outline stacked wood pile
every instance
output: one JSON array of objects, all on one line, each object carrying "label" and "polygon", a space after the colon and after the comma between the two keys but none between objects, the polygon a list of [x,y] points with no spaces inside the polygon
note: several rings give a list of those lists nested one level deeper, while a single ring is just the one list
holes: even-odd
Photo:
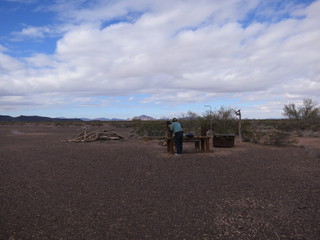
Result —
[{"label": "stacked wood pile", "polygon": [[90,132],[84,131],[82,132],[78,135],[72,139],[68,140],[68,142],[90,142],[104,140],[104,141],[113,140],[124,140],[124,137],[117,133],[112,131],[106,130],[97,130],[95,131]]}]

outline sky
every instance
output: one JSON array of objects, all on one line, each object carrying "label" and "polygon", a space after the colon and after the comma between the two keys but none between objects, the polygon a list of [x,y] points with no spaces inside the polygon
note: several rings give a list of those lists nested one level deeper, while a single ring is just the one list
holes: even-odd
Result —
[{"label": "sky", "polygon": [[202,115],[210,110],[215,111],[221,107],[241,109],[242,117],[258,119],[273,118],[282,118],[283,106],[289,103],[301,104],[306,97],[319,102],[320,88],[320,0],[125,0],[0,0],[0,115],[35,115],[52,117],[83,118],[130,118],[144,114],[156,118],[178,117],[190,111]]}]

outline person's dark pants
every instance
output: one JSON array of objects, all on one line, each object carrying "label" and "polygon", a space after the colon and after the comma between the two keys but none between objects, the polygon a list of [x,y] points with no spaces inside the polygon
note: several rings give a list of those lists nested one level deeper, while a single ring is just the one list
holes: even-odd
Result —
[{"label": "person's dark pants", "polygon": [[181,154],[182,153],[183,139],[183,132],[181,131],[177,132],[176,132],[174,136],[174,139],[176,148],[176,152],[177,154]]}]

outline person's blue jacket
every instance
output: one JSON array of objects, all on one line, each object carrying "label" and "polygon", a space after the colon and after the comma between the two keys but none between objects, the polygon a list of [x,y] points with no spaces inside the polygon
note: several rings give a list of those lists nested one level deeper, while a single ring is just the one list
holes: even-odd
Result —
[{"label": "person's blue jacket", "polygon": [[170,126],[170,130],[174,132],[172,133],[180,132],[178,131],[183,131],[183,130],[180,123],[176,121],[177,122],[173,122]]}]

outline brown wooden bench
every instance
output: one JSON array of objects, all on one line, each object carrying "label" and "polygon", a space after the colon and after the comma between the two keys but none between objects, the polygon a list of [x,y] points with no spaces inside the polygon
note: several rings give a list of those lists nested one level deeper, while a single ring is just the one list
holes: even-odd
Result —
[{"label": "brown wooden bench", "polygon": [[[206,136],[197,136],[193,137],[185,137],[183,138],[183,142],[194,142],[195,144],[195,151],[209,152],[210,150],[210,138],[212,137]],[[167,140],[167,152],[170,153],[174,153],[174,140],[172,137],[168,137]]]}]

